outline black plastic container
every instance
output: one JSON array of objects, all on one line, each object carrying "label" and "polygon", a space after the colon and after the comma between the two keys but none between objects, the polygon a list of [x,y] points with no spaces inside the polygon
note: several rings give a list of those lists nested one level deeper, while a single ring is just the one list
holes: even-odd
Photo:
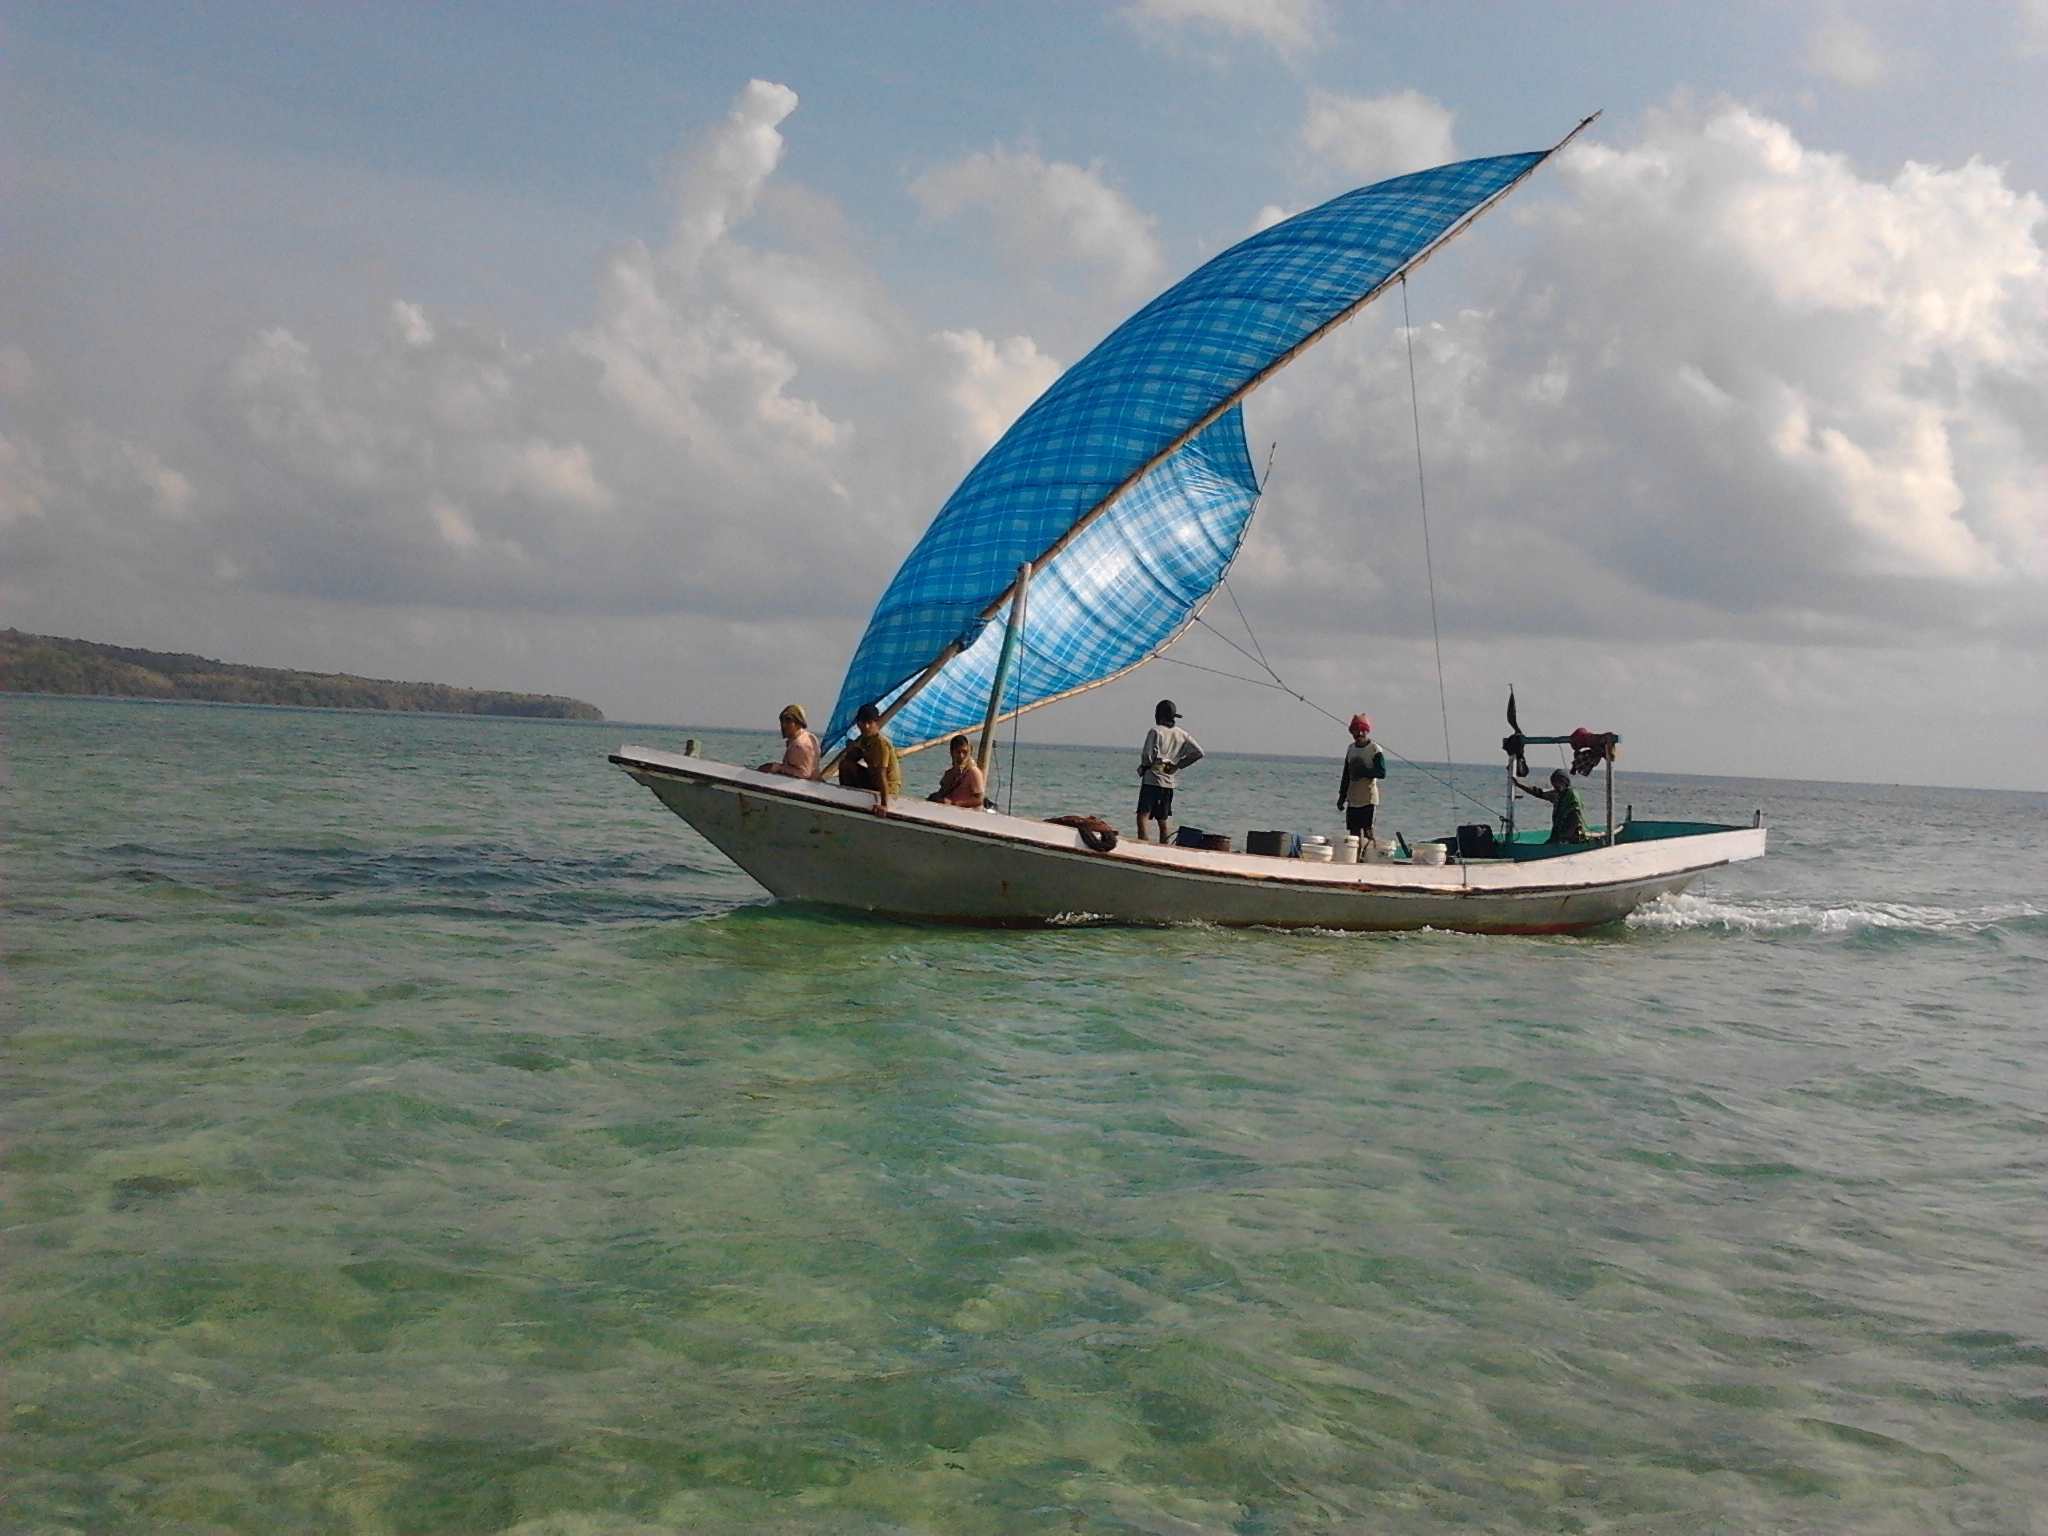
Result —
[{"label": "black plastic container", "polygon": [[1487,824],[1468,824],[1457,827],[1456,850],[1461,859],[1486,859],[1500,856],[1498,841],[1492,827]]}]

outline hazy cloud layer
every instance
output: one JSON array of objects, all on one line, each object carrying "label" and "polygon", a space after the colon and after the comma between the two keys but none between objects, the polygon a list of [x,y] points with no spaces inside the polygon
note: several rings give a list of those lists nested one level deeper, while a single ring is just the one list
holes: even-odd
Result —
[{"label": "hazy cloud layer", "polygon": [[1123,13],[1142,29],[1170,35],[1188,28],[1261,41],[1283,55],[1292,56],[1320,43],[1327,29],[1327,11],[1321,0],[1138,0]]},{"label": "hazy cloud layer", "polygon": [[2018,51],[2022,57],[2036,58],[2048,55],[2048,0],[2020,0],[2017,10]]},{"label": "hazy cloud layer", "polygon": [[1892,72],[1892,64],[1869,29],[1845,14],[1837,12],[1821,20],[1807,35],[1807,67],[1814,73],[1853,89],[1868,90],[1882,83]]},{"label": "hazy cloud layer", "polygon": [[[1037,339],[922,326],[913,296],[889,293],[826,200],[777,179],[793,92],[757,81],[673,169],[665,239],[619,244],[601,265],[584,325],[528,348],[394,297],[381,332],[354,349],[314,345],[283,323],[253,335],[214,371],[189,448],[132,442],[68,409],[19,352],[0,357],[10,411],[0,449],[0,533],[18,572],[117,567],[216,588],[386,604],[746,621],[794,614],[849,642],[868,605],[959,475],[1062,366]],[[1981,163],[1867,179],[1751,109],[1660,117],[1632,143],[1575,146],[1516,205],[1529,228],[1488,301],[1414,337],[1431,504],[1447,622],[1470,634],[1715,636],[1897,644],[1980,635],[2038,640],[2048,600],[2048,304],[2040,204]],[[1297,654],[1342,653],[1360,633],[1415,634],[1425,625],[1405,344],[1395,295],[1255,397],[1253,433],[1280,441],[1279,472],[1248,549],[1242,584]],[[1148,219],[1095,170],[995,148],[919,177],[913,191],[932,218],[977,218],[1049,311],[1088,301],[1124,313],[1172,276]],[[1359,176],[1450,151],[1450,114],[1410,92],[1372,102],[1314,97],[1303,139]]]}]

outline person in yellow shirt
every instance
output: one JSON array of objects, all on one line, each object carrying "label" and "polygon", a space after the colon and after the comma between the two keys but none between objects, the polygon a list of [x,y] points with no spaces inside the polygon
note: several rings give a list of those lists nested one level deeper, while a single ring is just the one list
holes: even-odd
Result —
[{"label": "person in yellow shirt", "polygon": [[901,779],[898,753],[892,743],[881,732],[880,711],[873,703],[861,705],[856,715],[857,735],[844,751],[839,759],[839,780],[842,787],[870,790],[876,794],[875,814],[885,816],[889,797],[901,793]]}]

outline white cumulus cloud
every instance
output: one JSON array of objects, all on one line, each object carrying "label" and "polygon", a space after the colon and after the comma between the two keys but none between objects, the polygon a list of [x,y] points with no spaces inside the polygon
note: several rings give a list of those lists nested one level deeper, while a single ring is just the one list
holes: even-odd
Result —
[{"label": "white cumulus cloud", "polygon": [[1001,149],[980,153],[921,175],[910,188],[930,216],[946,219],[971,208],[986,216],[1003,259],[1018,273],[1044,279],[1064,266],[1089,273],[1092,285],[1102,296],[1127,302],[1158,285],[1164,264],[1150,217],[1138,212],[1093,169]]},{"label": "white cumulus cloud", "polygon": [[[18,350],[0,358],[11,418],[0,452],[0,499],[17,568],[117,557],[247,589],[357,603],[612,614],[688,613],[740,620],[772,611],[852,625],[954,481],[1060,371],[1032,337],[922,328],[861,259],[829,202],[777,180],[794,92],[757,80],[740,93],[728,117],[677,155],[664,242],[622,241],[599,264],[586,323],[531,345],[407,299],[390,301],[383,327],[351,346],[317,345],[288,323],[263,328],[220,364],[201,401],[199,432],[174,462],[154,448],[65,417]],[[957,196],[972,202],[976,173],[1027,191],[1019,235],[1046,261],[1076,260],[1117,294],[1156,278],[1161,259],[1144,220],[1088,171],[998,154],[952,178]]]},{"label": "white cumulus cloud", "polygon": [[978,456],[1060,375],[1060,364],[1043,354],[1029,336],[1011,336],[998,344],[974,330],[941,331],[934,340],[957,359],[959,371],[949,397],[956,413],[954,435],[964,450]]},{"label": "white cumulus cloud", "polygon": [[1322,162],[1364,183],[1456,160],[1453,112],[1413,89],[1377,98],[1350,98],[1318,89],[1311,92],[1309,108],[1301,130],[1301,143]]},{"label": "white cumulus cloud", "polygon": [[[1702,117],[1664,115],[1629,147],[1580,146],[1562,157],[1532,215],[1538,240],[1490,305],[1425,327],[1416,338],[1431,504],[1440,525],[1439,567],[1462,625],[1522,633],[1711,634],[1735,621],[1751,637],[1873,637],[1919,632],[2039,634],[2048,600],[2048,296],[2041,202],[1980,162],[1946,170],[1909,164],[1887,181],[1868,180],[1754,111],[1729,106]],[[1416,522],[1405,347],[1385,308],[1276,386],[1254,419],[1259,434],[1280,437],[1282,474],[1261,555],[1270,579],[1325,587],[1332,608],[1359,592],[1414,623],[1418,592],[1400,578]]]}]

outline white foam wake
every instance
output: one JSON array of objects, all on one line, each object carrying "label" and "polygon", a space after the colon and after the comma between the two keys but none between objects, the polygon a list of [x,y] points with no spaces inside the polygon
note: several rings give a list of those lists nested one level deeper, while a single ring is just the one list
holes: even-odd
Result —
[{"label": "white foam wake", "polygon": [[1850,902],[1835,906],[1812,903],[1728,900],[1689,895],[1663,897],[1631,914],[1626,921],[1630,929],[1665,931],[1718,928],[1727,931],[1763,933],[1803,931],[1826,935],[1849,935],[1872,930],[1899,930],[1938,933],[1973,933],[2006,921],[2045,916],[2044,909],[2024,902],[1960,909],[1880,902]]},{"label": "white foam wake", "polygon": [[1116,921],[1111,915],[1082,911],[1068,911],[1055,914],[1045,920],[1047,926],[1056,928],[1097,926],[1111,924]]}]

